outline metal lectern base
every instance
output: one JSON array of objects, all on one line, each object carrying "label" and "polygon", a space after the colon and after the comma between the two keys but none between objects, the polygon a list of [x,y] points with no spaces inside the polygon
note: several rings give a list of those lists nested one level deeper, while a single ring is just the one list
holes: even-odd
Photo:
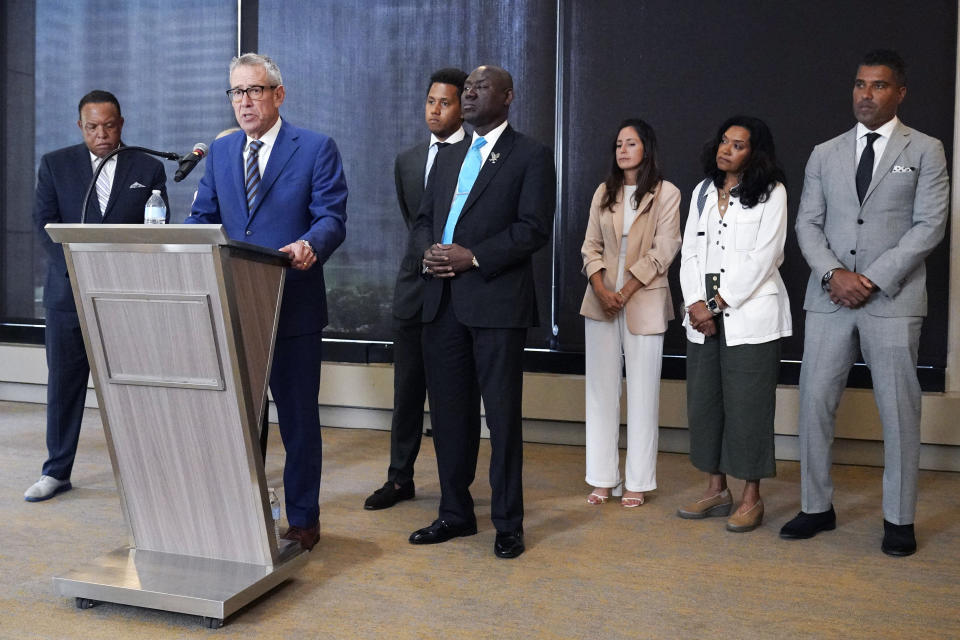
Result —
[{"label": "metal lectern base", "polygon": [[280,558],[274,567],[148,551],[125,547],[120,548],[53,580],[59,594],[66,597],[76,597],[78,608],[87,608],[98,602],[109,602],[202,616],[207,627],[219,627],[224,619],[290,577],[295,570],[306,564],[307,554],[295,543],[283,542]]}]

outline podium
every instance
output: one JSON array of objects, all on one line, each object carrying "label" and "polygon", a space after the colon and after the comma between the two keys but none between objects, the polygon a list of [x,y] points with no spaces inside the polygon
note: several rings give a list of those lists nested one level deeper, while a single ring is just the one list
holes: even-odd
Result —
[{"label": "podium", "polygon": [[308,558],[298,544],[276,539],[259,441],[287,261],[283,253],[228,239],[221,225],[114,225],[48,224],[49,237],[63,245],[124,518],[129,530],[129,544],[53,579],[59,593],[86,608],[100,601],[199,615],[207,627],[220,627],[222,620],[288,578]]}]

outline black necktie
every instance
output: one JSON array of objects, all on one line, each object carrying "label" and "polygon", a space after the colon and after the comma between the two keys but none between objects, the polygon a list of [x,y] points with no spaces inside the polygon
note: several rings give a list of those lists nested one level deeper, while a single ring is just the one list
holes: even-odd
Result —
[{"label": "black necktie", "polygon": [[865,135],[867,139],[866,146],[861,155],[856,174],[856,187],[859,200],[862,205],[862,203],[872,179],[875,155],[873,145],[876,140],[881,135],[876,133],[869,133]]}]

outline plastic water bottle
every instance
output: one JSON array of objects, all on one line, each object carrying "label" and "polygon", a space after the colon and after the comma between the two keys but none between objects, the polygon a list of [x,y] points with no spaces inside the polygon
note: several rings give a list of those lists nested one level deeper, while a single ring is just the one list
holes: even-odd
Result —
[{"label": "plastic water bottle", "polygon": [[166,224],[166,206],[160,194],[160,190],[153,190],[152,193],[145,206],[144,215],[144,224]]},{"label": "plastic water bottle", "polygon": [[278,546],[280,542],[279,523],[281,515],[281,507],[275,488],[269,488],[268,491],[269,498],[274,524],[275,538]]}]

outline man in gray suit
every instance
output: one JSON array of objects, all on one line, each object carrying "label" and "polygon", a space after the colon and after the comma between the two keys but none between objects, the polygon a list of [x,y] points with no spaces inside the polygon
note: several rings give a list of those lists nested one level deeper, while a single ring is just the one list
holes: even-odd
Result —
[{"label": "man in gray suit", "polygon": [[[391,428],[391,452],[386,483],[366,499],[364,507],[369,510],[389,508],[399,501],[413,498],[415,494],[413,478],[414,466],[420,447],[423,428],[423,408],[426,392],[421,336],[422,328],[421,315],[424,281],[421,275],[421,259],[419,255],[404,255],[396,281],[393,308],[394,376],[394,407]],[[430,133],[430,140],[416,145],[400,153],[395,160],[396,191],[401,212],[408,230],[412,227],[418,211],[430,170],[439,148],[464,140],[460,99],[467,73],[457,68],[443,68],[431,75],[425,102],[425,120]]]},{"label": "man in gray suit", "polygon": [[883,426],[885,466],[883,478],[884,535],[881,549],[889,555],[902,556],[916,552],[914,524],[920,440],[921,392],[916,372],[919,335],[927,307],[924,259],[943,238],[948,211],[949,185],[942,142],[903,125],[895,115],[906,94],[904,63],[896,51],[878,50],[866,54],[858,69],[853,90],[853,110],[858,123],[853,129],[816,147],[808,161],[796,226],[800,248],[812,271],[804,304],[806,315],[804,354],[800,380],[799,434],[801,450],[802,511],[780,530],[782,539],[804,539],[836,527],[830,469],[836,410],[859,349],[871,371],[875,398]]}]

